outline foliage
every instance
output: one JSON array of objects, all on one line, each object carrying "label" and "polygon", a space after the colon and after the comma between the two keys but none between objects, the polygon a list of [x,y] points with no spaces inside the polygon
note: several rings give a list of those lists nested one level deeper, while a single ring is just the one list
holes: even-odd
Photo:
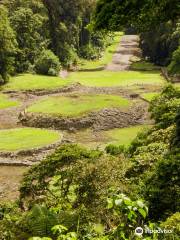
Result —
[{"label": "foliage", "polygon": [[175,122],[175,117],[180,104],[180,91],[177,89],[173,88],[173,87],[171,84],[163,89],[162,94],[154,99],[152,101],[149,109],[151,113],[151,117],[155,120],[156,126],[160,128],[166,128]]},{"label": "foliage", "polygon": [[106,39],[105,44],[106,48],[104,50],[103,54],[101,53],[102,56],[98,59],[91,61],[83,59],[81,59],[81,64],[80,68],[81,70],[85,70],[100,69],[105,67],[112,59],[113,54],[117,47],[120,41],[121,37],[123,34],[123,32],[115,32],[117,33],[109,34],[109,32],[106,36],[107,40]]},{"label": "foliage", "polygon": [[60,63],[58,57],[54,55],[54,53],[50,50],[44,50],[38,57],[36,60],[35,65],[35,67],[36,73],[41,74],[53,76],[57,76],[59,75],[60,67]]},{"label": "foliage", "polygon": [[46,41],[43,31],[42,33],[43,27],[44,23],[45,25],[46,18],[44,17],[40,14],[36,13],[34,14],[32,9],[31,8],[19,7],[13,13],[10,19],[11,20],[11,24],[16,33],[16,36],[18,44],[18,51],[16,57],[16,69],[18,72],[22,72],[27,71],[30,67],[30,66],[34,64],[35,58],[39,55],[42,50],[45,45],[46,47]]},{"label": "foliage", "polygon": [[80,56],[85,59],[91,60],[98,59],[100,56],[101,49],[96,48],[94,47],[90,44],[86,45],[82,47],[81,46],[80,52]]},{"label": "foliage", "polygon": [[[121,1],[121,5],[118,0],[98,0],[94,15],[93,23],[92,23],[95,29],[102,29],[115,30],[120,29],[127,26],[134,26],[141,31],[157,25],[162,22],[166,22],[169,20],[178,18],[179,14],[178,14],[180,6],[178,0],[166,0],[160,1],[150,0],[146,1],[130,0],[125,0]],[[169,10],[170,6],[174,6],[171,9],[171,13]]]},{"label": "foliage", "polygon": [[[174,239],[173,237],[174,240],[178,240],[179,239],[180,231],[180,213],[178,212],[172,215],[168,218],[164,221],[166,222],[162,222],[160,226],[161,228],[173,230],[173,235]],[[166,240],[170,240],[172,239],[171,236],[168,236],[166,233],[166,236],[164,236]]]},{"label": "foliage", "polygon": [[110,144],[106,146],[105,151],[110,154],[115,156],[120,154],[123,153],[124,153],[125,149],[124,145],[120,145],[118,146],[111,144]]},{"label": "foliage", "polygon": [[179,203],[180,196],[179,175],[180,167],[180,163],[179,159],[180,155],[180,153],[177,149],[177,151],[173,152],[166,156],[156,164],[155,168],[150,175],[144,181],[145,186],[143,187],[145,199],[149,201],[150,207],[150,216],[155,219],[156,219],[168,216],[173,213],[180,211],[180,201]]},{"label": "foliage", "polygon": [[84,1],[78,0],[75,2],[72,0],[65,1],[63,0],[44,0],[43,2],[48,12],[50,36],[51,40],[51,45],[54,52],[59,58],[63,65],[70,67],[75,64],[77,64],[78,56],[81,51],[79,50],[84,48],[84,46],[90,45],[98,47],[104,47],[99,45],[103,41],[104,35],[100,35],[99,33],[91,32],[87,29],[87,25],[90,23],[91,13],[95,5],[95,1],[91,0]]},{"label": "foliage", "polygon": [[176,51],[174,51],[170,65],[168,66],[168,70],[170,74],[173,74],[180,75],[180,45]]},{"label": "foliage", "polygon": [[135,233],[134,229],[137,227],[143,226],[144,221],[146,218],[148,214],[148,209],[144,202],[141,200],[134,201],[127,197],[126,195],[122,194],[117,194],[119,195],[114,195],[109,198],[108,199],[108,209],[112,209],[115,215],[118,215],[119,219],[119,223],[113,230],[111,234],[112,237],[113,235],[113,239],[119,239],[119,237],[124,240],[128,239],[132,239],[135,237]]},{"label": "foliage", "polygon": [[30,206],[37,202],[47,203],[47,206],[51,207],[61,215],[61,223],[71,229],[74,229],[78,221],[80,222],[80,231],[84,231],[83,226],[88,223],[88,221],[96,222],[97,220],[101,221],[108,222],[108,214],[105,208],[106,202],[106,197],[109,191],[109,188],[117,188],[122,191],[129,192],[129,187],[124,178],[125,170],[128,164],[128,161],[124,162],[118,158],[102,155],[102,153],[98,151],[87,150],[74,145],[62,145],[56,152],[43,161],[38,165],[33,167],[26,175],[20,189],[21,194],[20,198],[22,207]]},{"label": "foliage", "polygon": [[9,22],[7,9],[1,5],[0,6],[0,50],[0,84],[2,84],[6,81],[8,80],[8,75],[12,73],[14,69],[13,68],[14,58],[16,50],[16,42],[15,35],[10,25],[10,22]]},{"label": "foliage", "polygon": [[141,47],[143,51],[143,55],[149,59],[149,60],[158,65],[163,66],[167,66],[170,62],[172,57],[172,53],[178,48],[179,44],[179,34],[175,34],[177,27],[177,23],[173,21],[170,21],[166,23],[161,23],[161,24],[151,28],[149,31],[144,31],[146,32],[141,33]]}]

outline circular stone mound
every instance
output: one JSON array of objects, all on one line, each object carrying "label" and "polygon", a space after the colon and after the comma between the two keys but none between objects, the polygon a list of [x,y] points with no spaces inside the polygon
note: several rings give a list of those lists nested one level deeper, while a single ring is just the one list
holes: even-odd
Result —
[{"label": "circular stone mound", "polygon": [[14,129],[0,130],[0,152],[5,152],[27,150],[31,150],[31,149],[44,147],[48,145],[54,144],[62,139],[62,135],[58,133],[60,132],[55,131],[42,129],[34,128],[16,128]]},{"label": "circular stone mound", "polygon": [[91,112],[100,110],[106,108],[122,108],[130,106],[130,102],[126,99],[119,96],[111,95],[105,95],[101,94],[103,95],[77,95],[63,96],[49,97],[45,99],[41,100],[28,108],[26,112],[45,114],[66,117],[77,117],[85,115]]}]

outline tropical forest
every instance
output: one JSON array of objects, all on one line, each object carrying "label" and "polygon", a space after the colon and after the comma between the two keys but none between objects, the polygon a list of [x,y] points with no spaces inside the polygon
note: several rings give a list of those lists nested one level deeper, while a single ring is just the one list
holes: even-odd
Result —
[{"label": "tropical forest", "polygon": [[180,0],[0,0],[0,240],[180,240]]}]

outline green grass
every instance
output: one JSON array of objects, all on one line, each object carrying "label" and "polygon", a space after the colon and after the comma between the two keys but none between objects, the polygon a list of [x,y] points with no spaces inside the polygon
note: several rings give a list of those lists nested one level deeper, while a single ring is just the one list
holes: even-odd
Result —
[{"label": "green grass", "polygon": [[174,84],[173,84],[176,88],[180,89],[180,83],[176,83]]},{"label": "green grass", "polygon": [[121,37],[123,34],[123,32],[119,32],[115,33],[115,34],[111,45],[107,47],[103,55],[100,59],[96,60],[90,60],[92,61],[86,60],[82,60],[80,69],[82,70],[84,69],[88,70],[95,69],[103,67],[108,64],[108,63],[112,61],[113,54],[117,47],[120,42]]},{"label": "green grass", "polygon": [[62,136],[56,131],[46,130],[42,129],[28,128],[14,128],[16,129],[0,130],[0,151],[9,151],[26,150],[38,147],[41,147],[54,143],[59,140]]},{"label": "green grass", "polygon": [[160,94],[155,92],[151,92],[149,93],[145,93],[141,95],[142,98],[150,102],[152,99],[158,95]]},{"label": "green grass", "polygon": [[133,139],[137,136],[137,133],[141,131],[143,129],[148,127],[149,126],[141,125],[137,125],[139,126],[135,126],[126,128],[115,129],[111,130],[105,132],[105,134],[109,139],[109,143],[110,143],[118,145],[129,145]]},{"label": "green grass", "polygon": [[11,107],[18,106],[19,104],[19,102],[18,101],[10,100],[6,95],[2,94],[0,94],[0,109],[10,108]]},{"label": "green grass", "polygon": [[13,77],[11,77],[9,81],[4,87],[3,89],[6,90],[23,90],[48,89],[54,89],[63,87],[71,83],[66,79],[63,79],[59,77],[54,77],[41,75],[29,74],[23,74]]},{"label": "green grass", "polygon": [[27,111],[31,112],[42,113],[53,115],[72,116],[77,116],[82,115],[95,110],[99,110],[103,108],[112,107],[128,107],[131,103],[126,99],[119,96],[109,95],[73,95],[68,97],[63,96],[53,97],[49,97],[45,99],[41,100],[28,108]]},{"label": "green grass", "polygon": [[94,72],[77,72],[71,73],[69,77],[67,78],[71,81],[73,81],[81,83],[82,85],[89,86],[103,87],[122,86],[128,86],[144,84],[161,85],[165,83],[165,81],[162,76],[161,76],[159,71],[146,72],[144,71],[124,71],[120,72],[102,71],[96,71]]},{"label": "green grass", "polygon": [[161,68],[157,66],[152,63],[148,62],[144,60],[143,60],[136,62],[132,63],[131,68],[133,70],[142,71],[140,70],[145,71],[157,70]]}]

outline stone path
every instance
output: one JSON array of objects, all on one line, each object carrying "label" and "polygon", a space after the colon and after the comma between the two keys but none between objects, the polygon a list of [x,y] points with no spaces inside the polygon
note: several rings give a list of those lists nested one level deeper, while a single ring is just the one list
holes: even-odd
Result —
[{"label": "stone path", "polygon": [[111,63],[110,63],[106,66],[106,70],[113,71],[120,71],[129,70],[130,66],[132,62],[131,61],[132,57],[141,57],[141,51],[139,47],[139,42],[140,40],[138,36],[136,35],[124,35],[121,39],[121,40],[117,49],[116,52],[115,52]]}]

